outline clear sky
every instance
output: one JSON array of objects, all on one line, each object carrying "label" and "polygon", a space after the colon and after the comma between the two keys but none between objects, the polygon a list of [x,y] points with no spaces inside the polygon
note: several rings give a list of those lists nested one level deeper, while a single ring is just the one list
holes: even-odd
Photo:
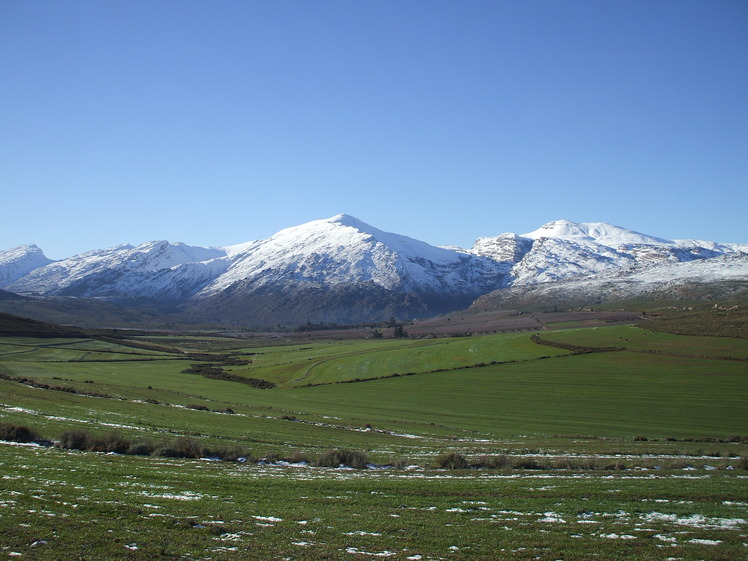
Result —
[{"label": "clear sky", "polygon": [[471,246],[476,237],[528,232],[551,220],[607,222],[657,236],[748,243],[748,3],[744,0],[512,0],[265,0],[110,0],[0,0],[0,250],[34,242],[55,260],[92,249],[161,239],[211,247],[264,238],[287,226],[346,212],[383,230],[401,233],[433,244]]}]

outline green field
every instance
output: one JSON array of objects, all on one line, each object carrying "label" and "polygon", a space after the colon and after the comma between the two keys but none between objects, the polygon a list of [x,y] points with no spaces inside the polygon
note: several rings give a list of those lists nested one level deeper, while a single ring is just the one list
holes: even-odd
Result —
[{"label": "green field", "polygon": [[[98,338],[7,337],[0,340],[0,424],[32,427],[41,437],[58,442],[66,432],[82,430],[108,441],[146,442],[158,451],[179,440],[208,449],[237,449],[249,460],[244,463],[78,451],[0,442],[0,554],[37,559],[592,559],[739,559],[748,555],[748,340],[672,335],[630,326],[544,330],[539,344],[527,333],[415,340],[405,339],[331,341],[227,338],[214,335],[141,335],[118,341]],[[377,468],[355,470],[309,466],[329,450],[345,448],[366,456]],[[211,364],[231,379],[218,379],[183,372],[192,366]],[[474,466],[468,469],[443,469],[447,452]],[[278,384],[274,389],[258,389],[243,381],[257,378]]]}]

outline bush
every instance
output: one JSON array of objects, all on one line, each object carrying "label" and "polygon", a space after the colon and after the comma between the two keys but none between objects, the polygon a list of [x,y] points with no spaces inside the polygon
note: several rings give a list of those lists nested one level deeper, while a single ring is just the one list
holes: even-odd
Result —
[{"label": "bush", "polygon": [[152,454],[156,456],[175,458],[198,458],[203,456],[203,449],[197,440],[187,437],[181,437],[171,441],[161,441],[155,448]]},{"label": "bush", "polygon": [[240,458],[249,458],[250,454],[237,446],[231,447],[222,446],[214,450],[207,448],[194,438],[182,437],[170,440],[162,440],[155,445],[149,440],[129,440],[116,431],[99,436],[93,435],[88,430],[68,430],[61,435],[58,446],[63,449],[72,449],[84,451],[103,452],[111,452],[128,455],[153,456],[176,458],[184,458],[217,457],[226,461],[236,461]]},{"label": "bush", "polygon": [[508,469],[512,467],[511,459],[507,456],[502,454],[503,455],[491,456],[481,456],[475,459],[473,466],[486,469]]},{"label": "bush", "polygon": [[64,431],[60,437],[59,446],[60,448],[64,449],[83,450],[81,451],[89,450],[93,444],[93,438],[88,430],[77,429],[75,430]]},{"label": "bush", "polygon": [[149,456],[153,454],[154,449],[154,445],[149,441],[137,441],[130,444],[127,450],[126,454],[130,455]]},{"label": "bush", "polygon": [[118,431],[113,431],[94,440],[94,444],[93,451],[110,452],[121,454],[125,454],[130,447],[130,442],[123,437]]},{"label": "bush", "polygon": [[520,458],[515,463],[515,468],[521,469],[534,470],[540,470],[545,468],[539,463],[537,459],[533,458]]},{"label": "bush", "polygon": [[314,464],[319,467],[331,467],[335,468],[343,466],[358,469],[362,469],[366,468],[368,461],[367,455],[363,452],[344,449],[337,449],[328,451],[320,455]]},{"label": "bush", "polygon": [[249,452],[242,449],[238,446],[234,446],[230,448],[224,445],[217,448],[207,448],[203,447],[200,454],[205,457],[218,458],[224,461],[228,461],[235,462],[239,460],[239,458],[251,458],[251,454]]},{"label": "bush", "polygon": [[186,408],[195,410],[204,411],[208,411],[210,410],[207,406],[198,404],[189,404],[185,406],[187,407]]},{"label": "bush", "polygon": [[25,443],[39,439],[39,435],[35,430],[25,426],[16,425],[9,423],[3,423],[0,427],[0,440]]},{"label": "bush", "polygon": [[437,457],[436,461],[437,467],[445,469],[465,469],[469,467],[469,465],[465,457],[455,452],[448,452]]}]

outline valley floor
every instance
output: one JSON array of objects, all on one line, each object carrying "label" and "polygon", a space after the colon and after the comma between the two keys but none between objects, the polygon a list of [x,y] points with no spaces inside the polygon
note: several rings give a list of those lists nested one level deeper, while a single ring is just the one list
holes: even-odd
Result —
[{"label": "valley floor", "polygon": [[[628,325],[583,326],[574,318],[554,329],[433,339],[295,340],[230,338],[213,334],[134,334],[123,339],[87,334],[0,337],[0,425],[6,440],[0,443],[0,556],[34,559],[494,559],[739,559],[748,553],[748,340],[736,338],[674,335]],[[359,463],[363,470],[338,465]]]}]

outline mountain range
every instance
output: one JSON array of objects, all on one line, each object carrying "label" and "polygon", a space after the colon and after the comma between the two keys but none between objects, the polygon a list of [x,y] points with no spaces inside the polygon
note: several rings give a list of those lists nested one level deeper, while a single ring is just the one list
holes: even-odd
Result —
[{"label": "mountain range", "polygon": [[428,317],[473,306],[492,307],[515,303],[532,294],[541,301],[599,302],[695,284],[744,290],[748,279],[748,245],[694,240],[666,240],[605,223],[576,223],[558,219],[522,236],[511,233],[477,239],[472,248],[436,247],[408,237],[379,230],[351,216],[344,214],[287,228],[266,239],[231,246],[207,248],[160,241],[95,250],[57,261],[49,260],[40,248],[31,244],[0,252],[0,305],[22,299],[45,302],[49,307],[63,302],[68,306],[108,305],[143,311],[180,321],[258,327],[295,326],[307,323],[354,323],[380,321],[392,317],[405,320]]}]

